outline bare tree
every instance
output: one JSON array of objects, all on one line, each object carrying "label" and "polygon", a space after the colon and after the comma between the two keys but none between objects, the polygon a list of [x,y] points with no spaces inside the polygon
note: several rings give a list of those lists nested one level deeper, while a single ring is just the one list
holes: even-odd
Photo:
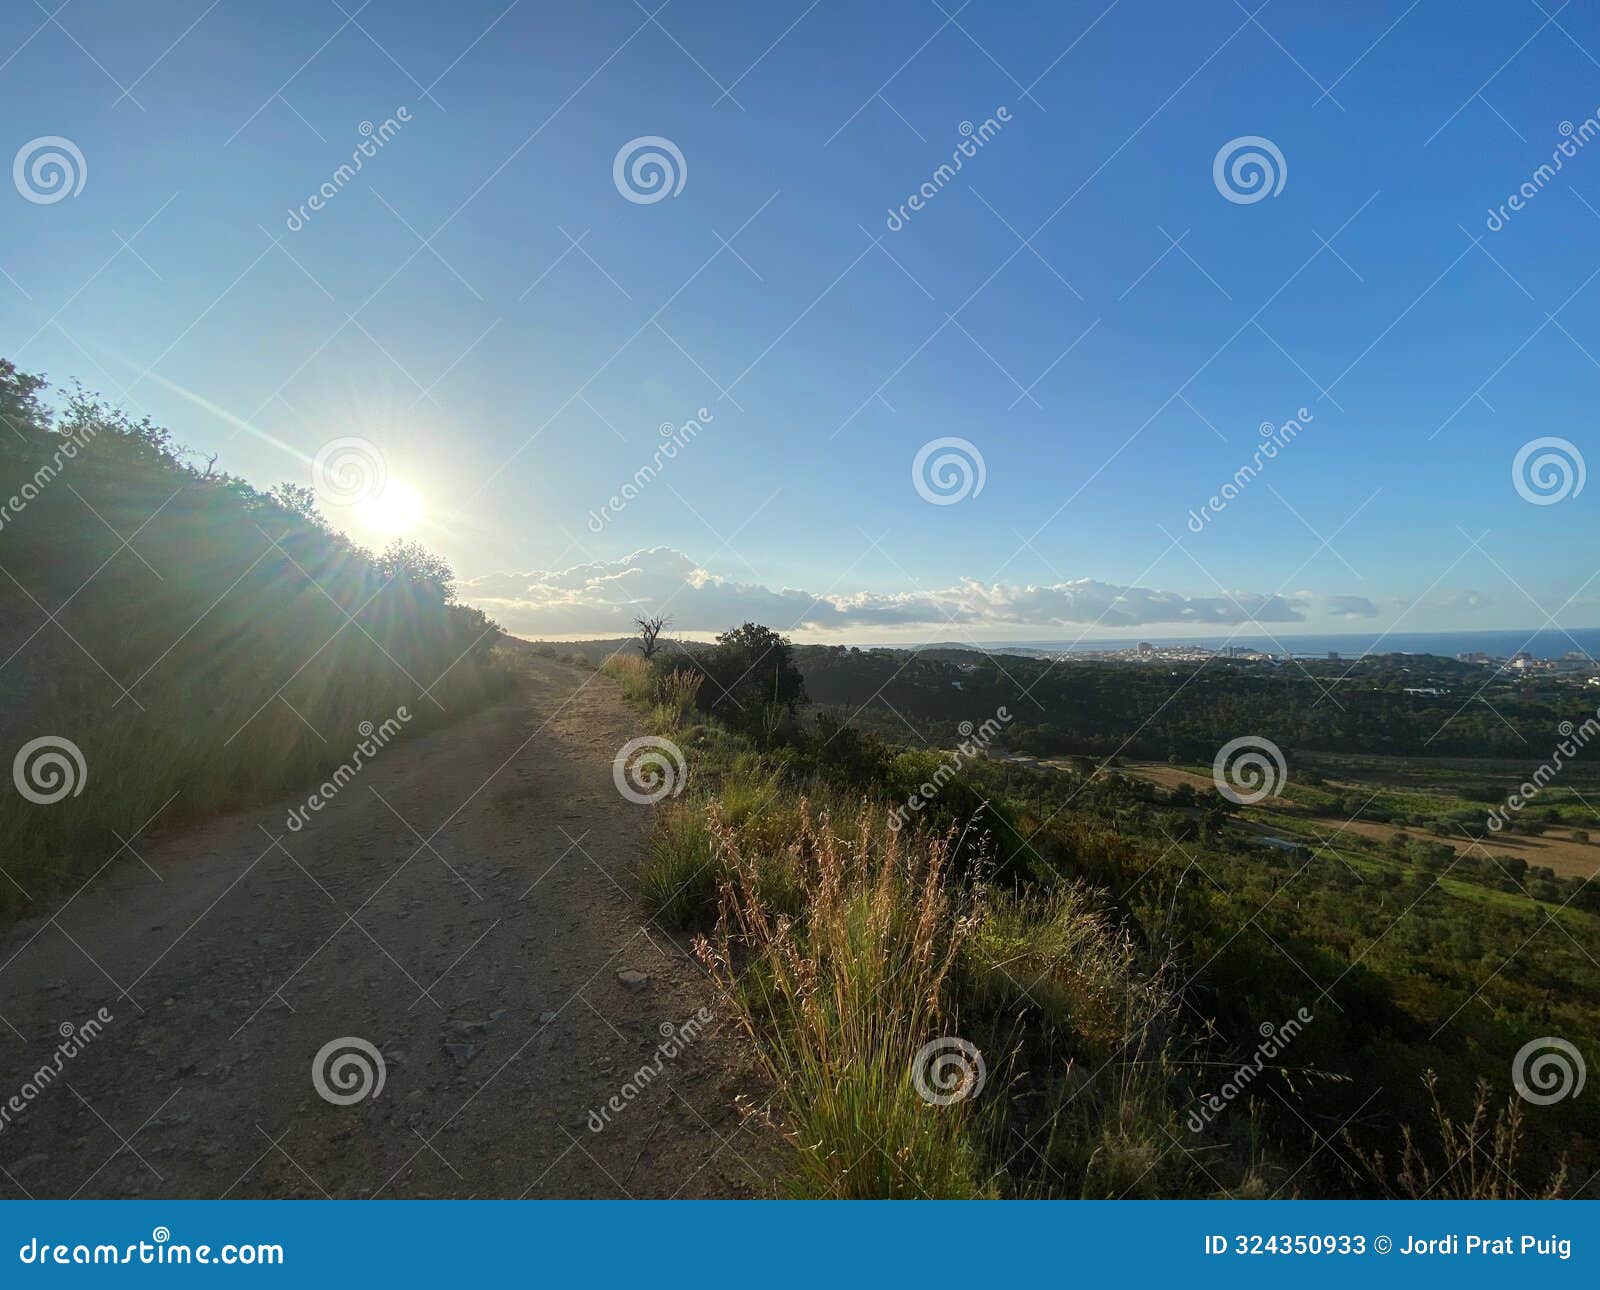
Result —
[{"label": "bare tree", "polygon": [[639,630],[641,639],[636,643],[644,658],[648,661],[652,659],[660,647],[658,640],[659,635],[669,622],[667,618],[659,616],[649,618],[639,617],[634,620]]}]

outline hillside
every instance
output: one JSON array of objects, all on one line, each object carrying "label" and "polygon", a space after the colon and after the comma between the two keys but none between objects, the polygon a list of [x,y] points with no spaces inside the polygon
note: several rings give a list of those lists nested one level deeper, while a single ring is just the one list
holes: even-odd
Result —
[{"label": "hillside", "polygon": [[52,408],[42,379],[0,363],[0,668],[0,744],[18,789],[0,796],[0,845],[10,882],[0,888],[0,911],[32,910],[48,888],[93,872],[144,831],[311,783],[378,730],[429,725],[472,709],[507,684],[493,659],[500,632],[480,611],[455,604],[449,568],[413,543],[373,554],[326,527],[307,488],[289,483],[265,493],[209,464],[195,466],[170,431],[129,417],[80,392]]}]

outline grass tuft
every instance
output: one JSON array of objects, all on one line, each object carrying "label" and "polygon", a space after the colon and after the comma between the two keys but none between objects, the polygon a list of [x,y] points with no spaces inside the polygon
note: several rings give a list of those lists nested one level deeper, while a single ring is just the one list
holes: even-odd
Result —
[{"label": "grass tuft", "polygon": [[970,923],[947,880],[949,841],[909,840],[864,824],[847,840],[826,817],[805,810],[792,873],[803,912],[798,918],[778,908],[763,890],[771,881],[760,852],[746,850],[735,827],[724,821],[713,826],[726,875],[721,883],[721,912],[713,934],[696,939],[697,951],[733,1006],[781,1097],[783,1127],[798,1156],[798,1172],[791,1189],[799,1196],[837,1198],[968,1198],[987,1194],[972,1126],[985,1113],[974,1099],[936,1106],[918,1094],[913,1062],[923,1045],[959,1031],[946,985]]}]

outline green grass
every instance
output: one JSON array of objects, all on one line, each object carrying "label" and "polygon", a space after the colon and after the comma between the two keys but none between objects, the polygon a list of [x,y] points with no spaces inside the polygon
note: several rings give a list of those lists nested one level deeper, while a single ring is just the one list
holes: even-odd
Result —
[{"label": "green grass", "polygon": [[725,872],[706,812],[697,804],[674,804],[659,811],[650,839],[648,856],[640,872],[641,895],[647,909],[669,926],[681,928],[704,923],[716,909],[718,882]]}]

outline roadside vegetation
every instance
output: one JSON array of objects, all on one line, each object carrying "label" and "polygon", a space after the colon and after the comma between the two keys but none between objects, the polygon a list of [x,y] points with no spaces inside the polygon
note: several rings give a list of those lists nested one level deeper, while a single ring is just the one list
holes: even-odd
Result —
[{"label": "roadside vegetation", "polygon": [[[955,740],[909,746],[808,708],[796,650],[768,630],[747,625],[715,644],[615,653],[602,665],[688,763],[688,789],[661,804],[640,889],[661,921],[689,930],[776,1090],[772,1113],[796,1152],[788,1190],[800,1196],[1204,1196],[1569,1194],[1600,1165],[1596,1117],[1579,1102],[1524,1107],[1511,1093],[1511,1058],[1529,1038],[1555,1033],[1594,1051],[1595,914],[1479,884],[1418,852],[1345,837],[1309,842],[1304,854],[1258,844],[1260,829],[1220,795],[1158,788],[1084,757],[1078,769],[1012,761],[1000,746],[943,777]],[[939,1105],[919,1093],[915,1057],[926,1045],[953,1038],[974,1046],[986,1066],[982,1091]],[[931,783],[938,789],[903,829],[892,827],[892,809]],[[1551,916],[1567,931],[1535,935]]]},{"label": "roadside vegetation", "polygon": [[[947,815],[932,827],[892,829],[882,799],[862,794],[858,759],[873,752],[847,729],[808,734],[797,716],[802,687],[779,638],[747,627],[729,635],[696,666],[618,654],[604,668],[650,714],[653,732],[681,744],[691,769],[691,791],[661,808],[641,882],[646,904],[670,925],[698,931],[697,951],[740,1021],[777,1095],[776,1117],[796,1151],[796,1167],[784,1187],[795,1196],[847,1198],[1031,1195],[1117,1196],[1212,1190],[1190,1162],[1164,1152],[1164,1133],[1182,1131],[1163,1090],[1178,1042],[1163,964],[1118,927],[1087,887],[995,881],[994,835],[980,820],[965,827]],[[931,1104],[917,1088],[965,1092],[977,1077],[958,1053],[942,1071],[934,1054],[920,1068],[912,1059],[925,1045],[954,1038],[973,1044],[984,1060],[986,1092]],[[910,783],[935,769],[930,757],[905,749],[895,772]],[[1247,1191],[1259,1188],[1242,1159],[1212,1161]],[[722,717],[695,702],[720,683]],[[764,679],[746,692],[734,684],[746,669]]]},{"label": "roadside vegetation", "polygon": [[[0,883],[0,915],[35,909],[47,890],[94,873],[142,832],[309,785],[348,759],[365,734],[406,706],[408,734],[462,714],[504,690],[511,676],[499,659],[501,632],[480,611],[456,604],[449,566],[412,542],[374,554],[327,527],[307,487],[288,483],[264,493],[185,452],[166,429],[135,420],[80,392],[52,409],[42,380],[0,360],[0,747],[7,779],[0,800],[0,849],[8,881]],[[26,799],[13,783],[13,759],[28,742],[44,736],[69,741],[82,753],[84,772],[59,764],[76,789],[45,805]]]}]

